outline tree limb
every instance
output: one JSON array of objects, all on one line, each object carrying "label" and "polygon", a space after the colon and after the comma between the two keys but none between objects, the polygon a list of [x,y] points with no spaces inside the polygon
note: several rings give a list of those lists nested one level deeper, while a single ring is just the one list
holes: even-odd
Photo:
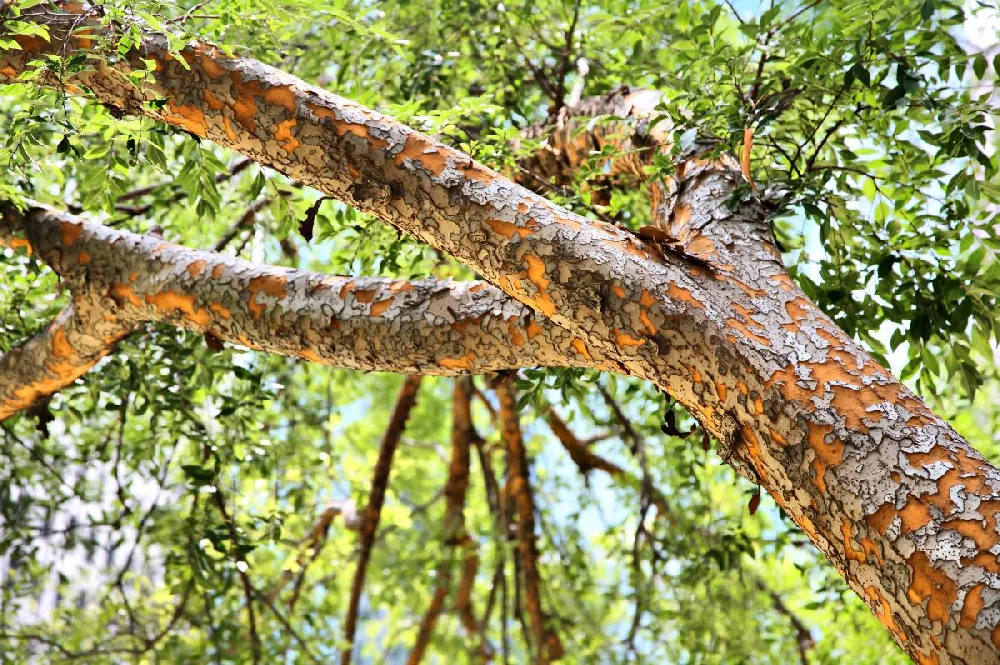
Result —
[{"label": "tree limb", "polygon": [[[473,546],[465,529],[464,508],[469,478],[470,448],[473,438],[470,404],[471,396],[470,386],[471,380],[467,378],[456,379],[452,407],[453,418],[451,440],[451,453],[448,476],[445,487],[444,539],[447,550],[437,570],[435,589],[430,603],[421,622],[416,640],[407,660],[407,665],[418,665],[422,660],[427,648],[451,587],[454,550],[467,549],[475,557]],[[473,630],[469,634],[474,634],[476,626],[473,622]]]},{"label": "tree limb", "polygon": [[378,459],[374,468],[370,493],[361,524],[358,562],[352,582],[348,609],[344,624],[344,635],[347,645],[341,653],[341,665],[350,665],[352,656],[361,597],[364,588],[365,576],[376,534],[390,474],[393,456],[403,432],[411,411],[415,403],[421,380],[420,376],[411,375],[405,378],[387,428],[380,445]]},{"label": "tree limb", "polygon": [[512,377],[503,377],[495,384],[495,391],[498,399],[503,438],[508,450],[510,470],[509,489],[516,503],[518,516],[517,525],[519,558],[524,584],[524,600],[531,623],[532,641],[538,651],[538,659],[541,664],[561,659],[564,654],[562,644],[557,633],[548,626],[549,620],[542,608],[541,593],[541,580],[538,565],[539,554],[535,534],[535,509],[530,480],[528,457],[523,443]]},{"label": "tree limb", "polygon": [[351,278],[259,265],[221,254],[190,249],[150,235],[142,236],[114,229],[32,202],[25,213],[1,203],[0,241],[21,241],[14,231],[24,230],[31,250],[53,268],[74,295],[74,302],[46,330],[0,358],[0,420],[20,411],[78,379],[112,349],[115,343],[144,321],[166,323],[250,348],[347,368],[429,374],[458,374],[530,366],[578,366],[591,364],[573,348],[572,336],[484,282],[400,281],[383,278]]}]

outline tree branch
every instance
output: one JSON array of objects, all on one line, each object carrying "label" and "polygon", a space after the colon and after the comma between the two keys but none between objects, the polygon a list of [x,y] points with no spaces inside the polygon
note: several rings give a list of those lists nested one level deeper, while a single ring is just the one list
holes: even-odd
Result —
[{"label": "tree branch", "polygon": [[[469,479],[470,449],[474,434],[472,427],[470,403],[471,399],[471,380],[467,378],[456,379],[452,407],[453,418],[451,438],[451,453],[448,476],[445,487],[444,542],[448,549],[437,570],[435,589],[430,603],[423,617],[414,646],[407,660],[407,665],[418,665],[422,660],[427,648],[451,587],[453,558],[456,549],[467,549],[475,557],[474,547],[465,529],[464,508]],[[476,626],[473,618],[473,630],[469,632],[470,636],[475,633]]]},{"label": "tree branch", "polygon": [[512,377],[503,377],[496,382],[495,391],[498,399],[503,439],[508,448],[509,464],[509,490],[515,500],[518,514],[517,527],[519,558],[524,584],[524,599],[531,624],[532,641],[538,651],[539,663],[547,663],[561,659],[564,654],[562,644],[557,633],[548,626],[548,618],[542,609],[541,590],[541,580],[538,564],[539,553],[537,547],[535,528],[535,509],[530,480],[529,462],[522,437]]},{"label": "tree branch", "polygon": [[358,561],[352,583],[348,609],[344,624],[344,636],[347,643],[341,654],[341,665],[350,665],[352,656],[361,597],[364,588],[366,572],[379,523],[381,510],[389,480],[393,456],[417,397],[421,377],[412,375],[405,378],[387,428],[380,445],[378,459],[374,468],[369,499],[365,508],[361,528]]},{"label": "tree branch", "polygon": [[585,366],[594,363],[574,349],[573,337],[490,285],[481,282],[399,281],[382,278],[350,278],[258,265],[228,256],[171,244],[156,236],[143,236],[113,229],[31,202],[26,212],[1,203],[0,241],[20,241],[14,231],[25,231],[31,250],[53,268],[74,295],[74,302],[46,330],[0,358],[0,420],[19,412],[76,380],[107,354],[115,343],[144,321],[166,323],[250,348],[346,368],[428,374],[456,374],[531,366]]}]

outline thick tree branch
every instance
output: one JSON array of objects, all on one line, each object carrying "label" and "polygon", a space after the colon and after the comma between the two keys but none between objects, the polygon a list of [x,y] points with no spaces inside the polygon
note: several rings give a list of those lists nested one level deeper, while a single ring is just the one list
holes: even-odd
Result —
[{"label": "thick tree branch", "polygon": [[18,346],[0,356],[0,421],[36,404],[80,378],[112,350],[116,342],[129,334],[131,328],[117,321],[107,321],[97,316],[99,309],[93,302],[80,297],[72,302],[44,329]]},{"label": "thick tree branch", "polygon": [[194,250],[167,242],[157,236],[142,236],[113,229],[34,203],[26,213],[0,203],[5,221],[0,222],[0,241],[21,241],[14,231],[23,230],[32,251],[52,267],[75,296],[73,304],[49,328],[0,360],[0,420],[18,412],[74,381],[108,353],[113,344],[143,321],[167,323],[246,347],[346,368],[428,374],[455,374],[532,366],[578,366],[592,363],[575,350],[572,336],[484,282],[398,281],[382,278],[350,278],[258,265],[217,253]]},{"label": "thick tree branch", "polygon": [[382,507],[388,485],[393,456],[402,435],[411,411],[416,402],[421,377],[412,375],[405,378],[387,428],[380,445],[378,458],[373,473],[370,493],[361,524],[358,562],[352,583],[348,608],[344,624],[344,635],[347,645],[341,653],[341,665],[347,665],[351,662],[361,598],[364,587],[366,572],[379,523]]}]

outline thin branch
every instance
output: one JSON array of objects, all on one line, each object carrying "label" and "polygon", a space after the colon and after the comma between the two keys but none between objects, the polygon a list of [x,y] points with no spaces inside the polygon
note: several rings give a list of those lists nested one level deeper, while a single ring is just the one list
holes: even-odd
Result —
[{"label": "thin branch", "polygon": [[470,405],[471,399],[470,378],[456,379],[452,406],[453,418],[451,438],[451,454],[448,477],[444,489],[446,500],[443,531],[445,544],[448,550],[437,570],[435,592],[422,620],[414,646],[407,660],[407,665],[418,665],[422,660],[427,648],[451,587],[453,554],[456,548],[470,547],[470,540],[465,530],[464,509],[469,478],[470,448],[473,436]]},{"label": "thin branch", "polygon": [[568,28],[565,32],[563,49],[556,87],[556,95],[551,113],[553,115],[557,114],[564,107],[565,93],[565,82],[570,69],[573,53],[573,45],[581,7],[581,0],[576,0],[571,20]]},{"label": "thin branch", "polygon": [[380,445],[379,454],[373,473],[369,498],[364,513],[361,529],[358,561],[352,584],[348,609],[344,624],[344,635],[347,645],[341,653],[341,665],[350,665],[352,656],[361,597],[364,589],[365,577],[389,480],[393,456],[414,405],[422,377],[410,375],[405,378],[387,428]]},{"label": "thin branch", "polygon": [[228,529],[232,554],[237,572],[242,584],[245,599],[252,658],[255,665],[261,662],[262,656],[262,647],[257,625],[257,621],[254,606],[254,588],[247,573],[248,565],[240,547],[239,537],[234,523],[228,513],[222,491],[217,487],[214,496],[214,501]]},{"label": "thin branch", "polygon": [[[296,560],[295,569],[284,569],[280,580],[263,596],[273,602],[292,579],[298,575],[300,579],[309,565],[316,560],[324,545],[331,525],[335,517],[344,514],[344,524],[348,529],[357,530],[359,524],[354,511],[353,502],[334,502],[327,507],[298,544],[295,555]],[[289,606],[294,606],[294,602],[290,602]]]},{"label": "thin branch", "polygon": [[509,488],[517,505],[518,519],[517,526],[519,558],[524,582],[525,603],[531,622],[533,642],[537,645],[539,662],[546,663],[560,659],[563,655],[562,643],[557,634],[548,626],[548,619],[543,611],[541,597],[541,580],[538,565],[539,554],[535,534],[535,510],[531,487],[528,457],[523,442],[512,375],[499,379],[494,387],[500,406],[499,413],[503,425],[502,434],[508,450],[508,461],[510,476]]},{"label": "thin branch", "polygon": [[755,584],[770,598],[776,611],[789,619],[796,636],[796,644],[801,665],[809,665],[808,651],[815,646],[815,642],[809,629],[794,612],[789,609],[779,594],[772,589],[761,577],[754,575]]}]

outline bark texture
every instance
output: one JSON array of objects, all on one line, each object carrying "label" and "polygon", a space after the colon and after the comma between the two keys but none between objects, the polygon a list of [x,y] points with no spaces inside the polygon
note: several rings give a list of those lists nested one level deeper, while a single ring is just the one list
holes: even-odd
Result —
[{"label": "bark texture", "polygon": [[73,304],[39,335],[0,358],[0,421],[77,380],[109,351],[113,343],[143,323],[160,322],[207,334],[234,344],[344,368],[426,374],[478,373],[529,366],[584,366],[584,360],[575,352],[570,335],[488,283],[343,277],[253,264],[222,254],[190,249],[151,235],[143,236],[102,226],[34,202],[23,212],[12,206],[1,206],[0,242],[26,246],[55,271],[74,295]]},{"label": "bark texture", "polygon": [[[103,103],[162,120],[236,150],[381,219],[458,258],[501,289],[567,331],[574,351],[588,363],[653,381],[689,409],[722,444],[723,454],[764,487],[824,552],[912,658],[922,664],[996,663],[1000,644],[1000,473],[804,296],[783,269],[763,208],[752,198],[728,208],[727,204],[745,182],[736,160],[685,160],[659,187],[666,188],[655,204],[665,236],[648,243],[615,226],[590,221],[560,208],[463,155],[384,116],[252,60],[228,55],[198,42],[181,51],[187,68],[167,52],[164,38],[148,33],[141,46],[113,65],[92,47],[101,27],[84,18],[82,34],[60,37],[60,28],[81,17],[45,9],[32,18],[52,27],[53,40],[19,39],[24,49],[0,57],[0,77],[13,80],[39,51],[89,52],[95,68],[64,83],[88,90]],[[156,83],[139,89],[124,76],[141,55],[157,62]],[[165,99],[162,108],[145,103]]]}]

